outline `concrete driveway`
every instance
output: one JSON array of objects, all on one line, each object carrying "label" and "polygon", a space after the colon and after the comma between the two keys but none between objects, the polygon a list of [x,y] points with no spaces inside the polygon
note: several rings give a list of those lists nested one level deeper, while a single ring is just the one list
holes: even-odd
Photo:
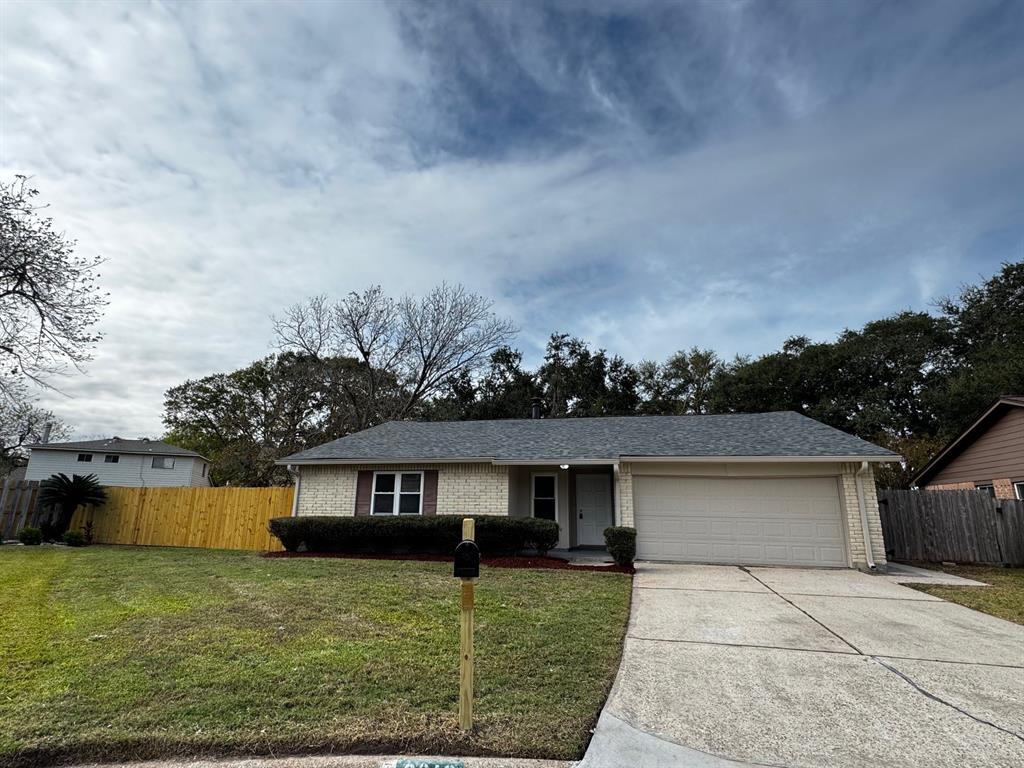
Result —
[{"label": "concrete driveway", "polygon": [[583,765],[587,768],[658,765],[725,766],[744,765],[857,767],[882,764],[936,768],[947,766],[1024,767],[1024,627],[943,601],[881,577],[853,571],[683,565],[639,564],[634,587],[634,602],[620,672]]}]

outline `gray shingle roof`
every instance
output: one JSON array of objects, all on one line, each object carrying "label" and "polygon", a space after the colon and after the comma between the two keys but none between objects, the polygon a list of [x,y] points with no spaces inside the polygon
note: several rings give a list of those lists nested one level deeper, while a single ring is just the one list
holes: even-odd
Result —
[{"label": "gray shingle roof", "polygon": [[389,422],[283,458],[278,463],[296,463],[339,460],[396,461],[411,459],[565,460],[578,459],[604,460],[635,456],[698,457],[757,457],[761,456],[899,458],[894,453],[794,412],[743,414],[464,421],[458,422]]},{"label": "gray shingle roof", "polygon": [[160,441],[143,439],[137,440],[124,439],[115,437],[109,439],[52,443],[39,443],[28,446],[30,449],[93,452],[115,454],[144,454],[174,456],[190,456],[204,458],[201,454]]}]

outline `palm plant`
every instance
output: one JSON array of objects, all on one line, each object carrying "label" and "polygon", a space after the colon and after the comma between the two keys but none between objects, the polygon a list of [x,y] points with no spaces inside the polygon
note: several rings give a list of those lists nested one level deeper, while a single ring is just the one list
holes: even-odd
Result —
[{"label": "palm plant", "polygon": [[70,478],[65,474],[58,473],[43,481],[40,485],[39,502],[56,509],[56,522],[52,524],[51,535],[58,539],[67,531],[77,508],[84,505],[98,505],[104,503],[107,497],[105,489],[99,484],[96,474],[84,475],[73,474]]}]

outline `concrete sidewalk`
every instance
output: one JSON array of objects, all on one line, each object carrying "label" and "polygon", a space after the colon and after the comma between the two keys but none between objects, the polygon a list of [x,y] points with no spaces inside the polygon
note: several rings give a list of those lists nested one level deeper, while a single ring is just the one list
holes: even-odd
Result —
[{"label": "concrete sidewalk", "polygon": [[910,589],[888,579],[855,571],[640,564],[634,585],[633,610],[619,674],[582,767],[700,766],[710,768],[747,765],[853,768],[885,763],[916,768],[1024,766],[1024,628]]}]

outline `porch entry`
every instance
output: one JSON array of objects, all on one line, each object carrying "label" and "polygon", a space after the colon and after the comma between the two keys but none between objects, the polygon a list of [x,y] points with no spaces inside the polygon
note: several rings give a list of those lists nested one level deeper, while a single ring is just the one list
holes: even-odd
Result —
[{"label": "porch entry", "polygon": [[577,540],[577,546],[605,546],[604,530],[613,524],[611,475],[604,473],[580,473],[576,475],[575,489]]}]

